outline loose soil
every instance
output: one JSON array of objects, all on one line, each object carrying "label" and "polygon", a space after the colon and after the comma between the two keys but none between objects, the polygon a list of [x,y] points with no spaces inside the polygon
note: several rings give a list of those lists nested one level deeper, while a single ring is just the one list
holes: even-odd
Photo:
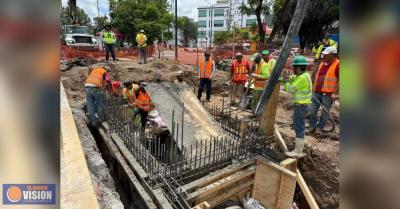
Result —
[{"label": "loose soil", "polygon": [[[340,129],[339,120],[339,104],[335,104],[331,110],[332,116],[337,124],[333,133],[316,136],[306,136],[307,144],[305,148],[307,156],[299,162],[299,168],[311,191],[319,204],[320,208],[333,209],[339,208],[339,133]],[[168,81],[174,81],[178,71],[183,71],[185,79],[189,86],[197,86],[197,81],[194,77],[197,73],[196,69],[191,66],[187,65],[176,64],[172,62],[153,60],[146,64],[139,65],[137,61],[124,59],[110,64],[111,68],[111,76],[112,80],[118,80],[122,81],[128,79],[135,81],[143,81],[150,82],[155,80]],[[89,68],[80,66],[73,66],[67,71],[61,72],[61,79],[66,90],[71,105],[78,104],[80,110],[85,102],[84,83]],[[276,124],[290,150],[293,148],[295,136],[292,126],[292,108],[291,95],[282,91],[280,93],[276,117]],[[221,104],[224,99],[226,106],[230,100],[230,88],[228,82],[228,72],[221,71],[217,71],[214,76],[212,87],[212,91],[211,104]],[[234,111],[240,117],[247,117],[250,113]]]}]

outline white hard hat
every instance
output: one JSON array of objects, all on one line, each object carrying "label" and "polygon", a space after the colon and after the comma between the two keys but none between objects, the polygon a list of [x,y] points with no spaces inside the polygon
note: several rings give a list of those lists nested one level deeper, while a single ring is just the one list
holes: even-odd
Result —
[{"label": "white hard hat", "polygon": [[337,50],[336,47],[332,46],[328,47],[321,53],[325,55],[330,54],[337,54]]}]

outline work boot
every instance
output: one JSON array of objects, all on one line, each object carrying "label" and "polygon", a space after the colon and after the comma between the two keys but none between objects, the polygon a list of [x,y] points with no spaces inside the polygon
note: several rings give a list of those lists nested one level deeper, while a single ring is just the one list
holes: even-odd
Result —
[{"label": "work boot", "polygon": [[295,147],[293,151],[289,152],[285,152],[285,153],[288,157],[297,158],[302,158],[307,154],[303,153],[304,146],[306,142],[305,138],[296,138],[295,145]]}]

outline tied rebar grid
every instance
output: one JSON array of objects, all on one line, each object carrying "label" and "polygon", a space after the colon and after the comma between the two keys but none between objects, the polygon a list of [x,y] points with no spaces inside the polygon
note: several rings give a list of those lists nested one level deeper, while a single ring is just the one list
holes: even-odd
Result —
[{"label": "tied rebar grid", "polygon": [[[132,119],[132,108],[128,107],[127,101],[119,97],[106,96],[105,103],[105,109],[107,121],[111,132],[117,134],[123,141],[128,149],[147,173],[149,177],[146,181],[154,187],[161,187],[166,197],[175,208],[190,208],[186,200],[187,195],[181,186],[207,175],[211,172],[221,169],[229,165],[234,161],[250,158],[259,154],[276,162],[284,158],[273,150],[269,148],[271,142],[267,140],[264,134],[258,130],[257,124],[250,123],[246,132],[241,134],[240,129],[241,120],[236,117],[233,118],[231,112],[222,107],[218,107],[214,106],[209,109],[212,115],[221,126],[228,134],[229,138],[224,138],[211,136],[207,139],[197,140],[191,146],[183,146],[182,125],[184,123],[183,118],[177,122],[173,111],[172,116],[172,128],[169,141],[164,137],[160,137],[148,131],[143,131]],[[184,105],[182,104],[182,111],[184,111]]]}]

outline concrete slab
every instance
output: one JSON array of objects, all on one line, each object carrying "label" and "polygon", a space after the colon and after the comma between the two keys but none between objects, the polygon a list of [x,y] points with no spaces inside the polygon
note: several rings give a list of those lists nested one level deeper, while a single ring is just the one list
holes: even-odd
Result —
[{"label": "concrete slab", "polygon": [[[195,144],[196,140],[209,139],[211,136],[226,137],[226,133],[219,125],[202,105],[193,93],[191,88],[185,83],[160,82],[162,83],[149,83],[146,88],[156,108],[166,124],[171,133],[174,132],[175,137],[173,138],[180,147],[182,143],[182,129],[181,125],[183,120],[183,146],[188,147]],[[176,125],[173,132],[173,123],[172,118],[175,123],[179,123],[179,130]],[[183,106],[184,108],[184,114],[183,111]],[[182,120],[182,115],[184,116]]]}]

